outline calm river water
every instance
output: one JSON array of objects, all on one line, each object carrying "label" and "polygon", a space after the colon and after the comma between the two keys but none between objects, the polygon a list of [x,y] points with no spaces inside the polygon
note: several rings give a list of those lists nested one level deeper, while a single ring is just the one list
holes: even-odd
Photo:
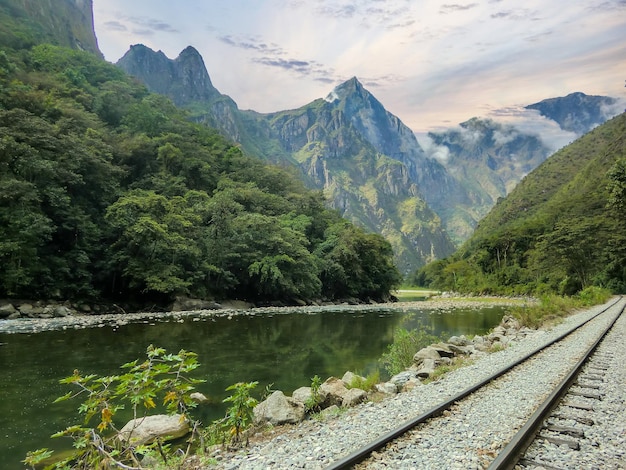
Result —
[{"label": "calm river water", "polygon": [[145,356],[146,346],[153,344],[174,352],[184,349],[197,352],[201,366],[193,376],[208,381],[196,387],[211,399],[211,404],[202,406],[202,420],[207,423],[223,415],[225,408],[221,400],[228,395],[224,388],[239,381],[259,381],[257,398],[267,385],[289,394],[296,388],[309,385],[312,377],[342,376],[347,369],[365,375],[379,368],[378,360],[392,342],[395,328],[424,328],[437,335],[481,334],[498,324],[504,312],[502,306],[472,309],[424,310],[413,308],[403,310],[335,311],[314,314],[294,313],[287,310],[279,314],[258,314],[226,316],[199,316],[165,322],[146,320],[122,326],[111,325],[77,330],[72,329],[34,333],[0,334],[0,459],[3,468],[18,468],[27,451],[43,447],[61,449],[68,446],[68,441],[48,438],[52,434],[78,422],[76,411],[79,402],[52,403],[54,399],[70,390],[67,385],[58,384],[59,379],[71,375],[75,368],[86,374],[110,375],[120,373],[119,365]]}]

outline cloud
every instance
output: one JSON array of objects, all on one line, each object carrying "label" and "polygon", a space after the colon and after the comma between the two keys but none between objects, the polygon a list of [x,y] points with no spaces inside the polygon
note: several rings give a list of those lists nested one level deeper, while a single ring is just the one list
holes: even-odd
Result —
[{"label": "cloud", "polygon": [[416,138],[417,138],[420,145],[424,151],[427,157],[436,159],[443,163],[446,163],[450,155],[450,151],[448,147],[444,145],[437,145],[430,136],[422,134],[416,134]]},{"label": "cloud", "polygon": [[502,126],[495,130],[494,131],[492,137],[496,144],[501,146],[511,142],[515,140],[519,135],[515,128],[511,126]]},{"label": "cloud", "polygon": [[615,11],[619,10],[626,9],[626,0],[609,0],[596,5],[589,6],[589,9],[593,11]]},{"label": "cloud", "polygon": [[287,60],[279,58],[262,57],[264,58],[253,59],[254,62],[265,65],[270,66],[282,68],[288,70],[294,70],[302,71],[311,70],[311,63],[306,61],[296,60]]},{"label": "cloud", "polygon": [[110,31],[126,32],[128,29],[125,25],[117,21],[109,21],[104,23],[105,28]]},{"label": "cloud", "polygon": [[281,47],[275,44],[268,44],[264,41],[258,38],[251,37],[241,38],[237,38],[230,35],[223,35],[218,37],[220,41],[228,45],[242,49],[262,52],[266,54],[282,55],[286,52]]},{"label": "cloud", "polygon": [[441,5],[440,9],[440,13],[446,14],[455,12],[460,11],[464,11],[472,9],[478,7],[478,3],[471,3],[466,5],[456,4],[445,4]]},{"label": "cloud", "polygon": [[354,17],[357,12],[357,6],[353,4],[349,4],[345,5],[323,5],[317,8],[317,12],[321,15],[326,16],[337,18],[350,18]]},{"label": "cloud", "polygon": [[500,11],[489,16],[493,19],[503,19],[517,21],[525,21],[529,20],[533,21],[538,20],[537,13],[527,9],[516,9],[510,10]]},{"label": "cloud", "polygon": [[626,99],[622,98],[617,98],[613,104],[606,104],[602,105],[600,109],[605,119],[610,119],[623,112],[626,112]]},{"label": "cloud", "polygon": [[282,69],[286,71],[294,72],[300,75],[307,75],[315,81],[325,83],[335,83],[338,79],[333,76],[334,72],[318,62],[311,60],[288,57],[288,52],[277,44],[273,43],[269,43],[258,37],[236,37],[231,35],[218,36],[218,40],[227,45],[249,52],[252,56],[249,60],[255,64]]},{"label": "cloud", "polygon": [[[409,0],[346,0],[342,1],[332,0],[318,0],[316,5],[310,10],[312,14],[320,16],[326,19],[342,21],[350,21],[364,28],[371,29],[379,27],[388,30],[408,28],[416,23],[417,9],[412,11]],[[310,7],[311,3],[298,0],[287,1],[288,6],[295,9]]]},{"label": "cloud", "polygon": [[143,31],[158,32],[179,33],[179,31],[170,24],[160,20],[152,18],[146,17],[126,17],[125,19],[130,22],[134,25],[141,27]]},{"label": "cloud", "polygon": [[134,34],[141,36],[151,36],[160,33],[177,33],[181,32],[171,24],[157,19],[143,16],[116,15],[118,19],[107,21],[103,23],[104,27],[109,31],[118,32],[131,32]]},{"label": "cloud", "polygon": [[556,122],[541,115],[538,110],[527,109],[521,106],[510,106],[491,110],[489,115],[499,122],[508,124],[523,133],[538,136],[546,146],[555,151],[574,141],[578,137],[575,133],[562,130]]}]

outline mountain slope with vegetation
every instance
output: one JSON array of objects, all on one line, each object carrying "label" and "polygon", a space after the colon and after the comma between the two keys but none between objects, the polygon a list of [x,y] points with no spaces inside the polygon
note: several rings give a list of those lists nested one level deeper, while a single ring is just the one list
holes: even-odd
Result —
[{"label": "mountain slope with vegetation", "polygon": [[[325,191],[331,205],[356,223],[384,236],[392,243],[397,263],[405,273],[433,259],[445,256],[470,236],[480,219],[526,175],[552,153],[551,143],[542,141],[537,135],[489,119],[473,118],[449,130],[429,133],[431,143],[428,153],[424,151],[411,131],[354,78],[338,86],[324,99],[319,99],[297,109],[265,114],[239,110],[234,100],[214,89],[201,56],[193,47],[188,47],[173,61],[143,45],[134,45],[116,64],[146,84],[150,90],[170,97],[175,103],[188,109],[195,120],[216,128],[240,145],[247,153],[278,164],[295,167],[307,185]],[[581,135],[614,114],[618,102],[613,98],[574,94],[530,105],[529,109],[543,109],[553,120],[564,115]],[[424,208],[416,211],[408,207]]]},{"label": "mountain slope with vegetation", "polygon": [[0,0],[0,46],[18,49],[28,48],[38,44],[49,43],[80,50],[87,51],[102,57],[98,46],[93,24],[92,0]]},{"label": "mountain slope with vegetation", "polygon": [[415,281],[439,288],[479,292],[521,293],[554,291],[569,294],[591,285],[603,286],[619,292],[626,292],[626,214],[624,210],[626,198],[626,114],[621,114],[590,132],[552,156],[522,180],[509,196],[501,200],[480,223],[472,237],[451,257],[430,264],[417,273]]},{"label": "mountain slope with vegetation", "polygon": [[142,45],[135,45],[116,63],[125,71],[141,80],[153,91],[169,96],[174,102],[188,109],[195,120],[219,129],[230,138],[239,143],[248,154],[297,169],[308,187],[323,190],[331,206],[347,218],[370,231],[382,234],[393,246],[396,263],[405,274],[429,261],[452,253],[454,246],[443,226],[441,219],[430,207],[430,199],[450,197],[464,191],[436,160],[427,158],[412,132],[397,117],[386,111],[381,103],[354,77],[335,88],[326,99],[319,99],[298,109],[265,114],[239,110],[234,101],[213,88],[201,57],[195,49],[187,47],[174,61]]},{"label": "mountain slope with vegetation", "polygon": [[83,299],[122,299],[165,304],[180,295],[212,299],[237,298],[263,302],[346,298],[350,297],[383,299],[400,279],[389,243],[378,235],[367,233],[326,208],[321,193],[309,190],[290,172],[243,155],[240,149],[213,130],[191,122],[188,115],[163,96],[152,93],[96,54],[47,44],[21,46],[18,40],[0,46],[0,265],[0,297]]},{"label": "mountain slope with vegetation", "polygon": [[443,165],[465,190],[467,197],[464,201],[457,198],[441,198],[436,204],[435,209],[446,221],[448,230],[455,234],[455,241],[461,243],[469,238],[480,219],[484,217],[500,198],[505,197],[525,175],[535,168],[549,156],[551,151],[538,136],[524,133],[513,126],[500,124],[490,119],[473,118],[454,128],[440,132],[430,132],[428,135],[437,150],[445,147],[445,157]]}]

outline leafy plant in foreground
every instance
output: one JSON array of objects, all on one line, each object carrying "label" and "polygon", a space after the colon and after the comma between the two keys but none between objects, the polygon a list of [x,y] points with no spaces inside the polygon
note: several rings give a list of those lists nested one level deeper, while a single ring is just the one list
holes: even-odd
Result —
[{"label": "leafy plant in foreground", "polygon": [[253,382],[239,382],[228,387],[225,391],[231,391],[234,393],[223,400],[226,403],[231,403],[231,405],[227,410],[224,424],[229,429],[233,444],[239,444],[242,432],[252,423],[254,408],[259,402],[249,394],[258,384],[257,380]]},{"label": "leafy plant in foreground", "polygon": [[[176,354],[167,354],[166,350],[152,346],[147,347],[147,359],[141,362],[137,359],[122,366],[124,374],[99,377],[94,374],[83,376],[76,369],[72,376],[62,379],[60,383],[73,385],[76,389],[56,399],[54,403],[82,396],[86,397],[77,410],[84,418],[82,423],[73,425],[51,437],[72,437],[74,450],[70,455],[48,468],[65,469],[84,469],[116,467],[125,468],[140,468],[139,455],[145,455],[152,449],[156,450],[166,464],[169,448],[157,440],[152,445],[134,446],[131,438],[136,427],[123,439],[118,438],[120,430],[114,421],[117,413],[128,405],[134,419],[145,417],[161,402],[169,414],[181,413],[181,419],[189,419],[189,412],[196,404],[189,396],[195,385],[204,381],[187,377],[198,365],[196,353],[181,350]],[[46,448],[27,453],[24,463],[33,466],[52,455]]]},{"label": "leafy plant in foreground", "polygon": [[318,411],[323,400],[323,398],[320,392],[320,388],[322,384],[321,378],[316,374],[311,380],[311,395],[305,404],[305,408],[307,412],[312,411]]}]

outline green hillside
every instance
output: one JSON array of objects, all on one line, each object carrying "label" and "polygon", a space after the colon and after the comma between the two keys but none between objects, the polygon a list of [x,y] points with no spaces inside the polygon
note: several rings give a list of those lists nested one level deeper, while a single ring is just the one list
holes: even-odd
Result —
[{"label": "green hillside", "polygon": [[38,44],[49,43],[90,52],[101,57],[93,27],[92,0],[0,0],[0,46],[18,49],[28,48]]},{"label": "green hillside", "polygon": [[191,123],[189,116],[163,96],[152,94],[119,69],[91,53],[45,44],[23,48],[0,44],[0,264],[0,296],[35,299],[119,299],[164,304],[181,295],[212,299],[235,298],[264,302],[273,300],[294,301],[353,297],[383,299],[399,280],[390,245],[379,235],[369,234],[340,218],[336,212],[326,209],[321,194],[307,189],[289,172],[244,155],[237,146],[205,126]]},{"label": "green hillside", "polygon": [[482,292],[519,293],[552,291],[569,294],[590,285],[604,286],[622,292],[626,290],[626,214],[624,210],[624,195],[626,191],[626,115],[622,114],[595,129],[555,154],[526,177],[505,199],[501,199],[488,215],[481,221],[472,237],[452,256],[429,265],[417,273],[417,281],[442,289]]}]

